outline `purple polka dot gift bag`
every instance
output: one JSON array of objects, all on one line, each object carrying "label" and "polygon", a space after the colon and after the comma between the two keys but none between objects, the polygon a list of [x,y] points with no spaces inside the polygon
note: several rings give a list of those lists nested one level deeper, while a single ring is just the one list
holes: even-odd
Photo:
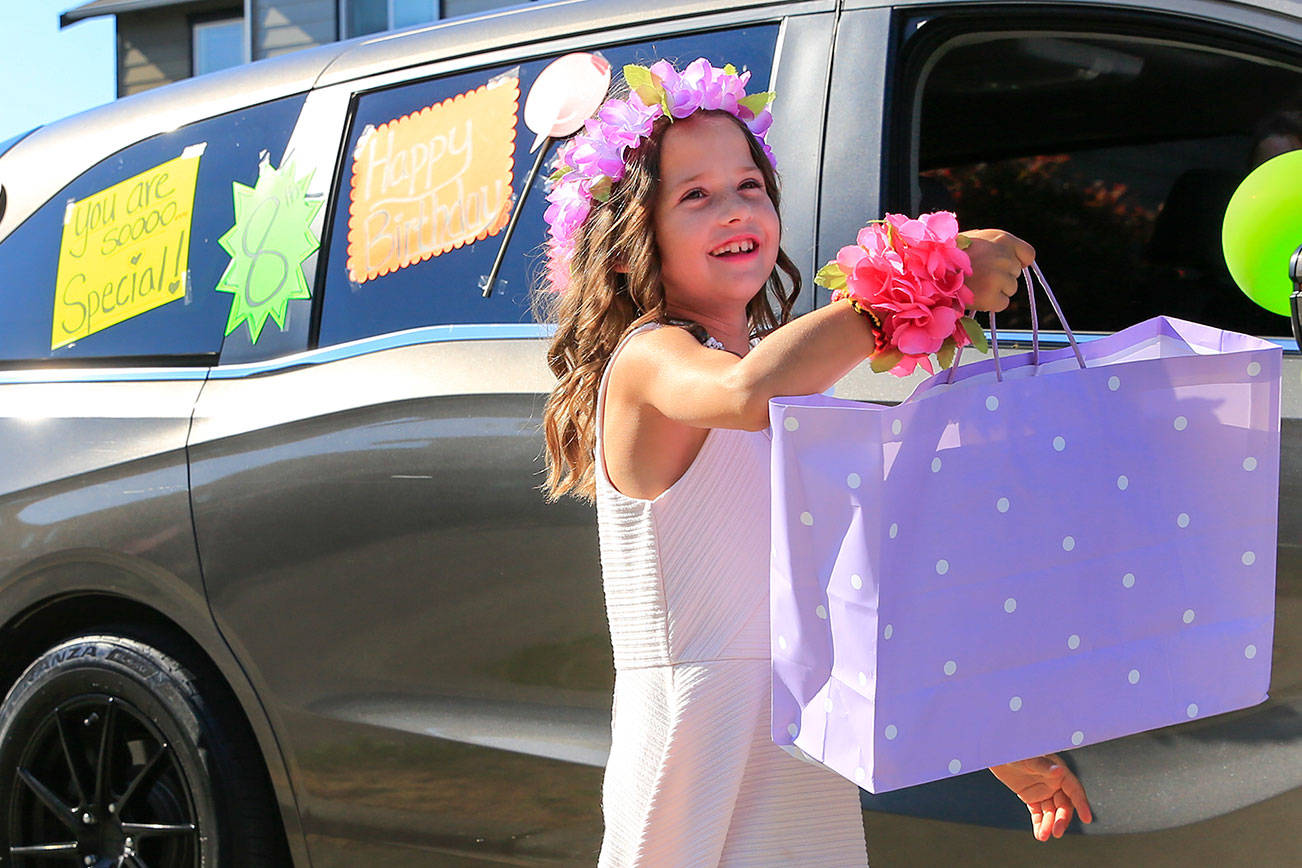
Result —
[{"label": "purple polka dot gift bag", "polygon": [[894,408],[815,395],[772,400],[772,562],[771,566],[772,732],[775,742],[877,793],[1257,704],[1267,699],[1272,643],[1278,496],[1281,348],[1265,340],[1159,316],[1098,340],[1010,356],[992,358],[939,372]]}]

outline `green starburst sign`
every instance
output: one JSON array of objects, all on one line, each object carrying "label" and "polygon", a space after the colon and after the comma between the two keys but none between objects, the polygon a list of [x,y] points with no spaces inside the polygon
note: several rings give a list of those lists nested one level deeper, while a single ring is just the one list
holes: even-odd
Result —
[{"label": "green starburst sign", "polygon": [[309,198],[307,192],[313,174],[296,179],[292,161],[284,162],[279,169],[273,169],[264,153],[255,187],[233,182],[235,225],[217,240],[232,258],[215,289],[234,295],[225,334],[230,335],[242,323],[248,323],[251,343],[256,343],[268,318],[273,319],[283,332],[289,300],[311,298],[311,292],[303,273],[302,263],[318,249],[320,242],[312,230],[312,223],[322,204],[321,200]]}]

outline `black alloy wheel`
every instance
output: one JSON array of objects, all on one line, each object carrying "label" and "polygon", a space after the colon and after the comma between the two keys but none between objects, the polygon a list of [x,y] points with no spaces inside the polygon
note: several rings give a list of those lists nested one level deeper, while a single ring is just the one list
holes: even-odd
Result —
[{"label": "black alloy wheel", "polygon": [[200,864],[200,833],[194,795],[173,745],[141,711],[115,696],[87,693],[70,697],[46,713],[20,756],[11,792],[8,825],[9,852],[15,865],[58,857],[93,868],[169,866],[196,866]]},{"label": "black alloy wheel", "polygon": [[250,734],[225,694],[155,647],[122,636],[93,635],[62,642],[34,661],[0,704],[0,867],[64,866],[86,868],[249,868],[286,865],[289,861],[270,788]]}]

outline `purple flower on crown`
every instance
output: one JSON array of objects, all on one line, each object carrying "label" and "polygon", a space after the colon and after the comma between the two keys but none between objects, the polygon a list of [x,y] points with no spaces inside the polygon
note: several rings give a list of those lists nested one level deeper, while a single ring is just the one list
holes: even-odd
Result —
[{"label": "purple flower on crown", "polygon": [[578,228],[588,216],[591,206],[591,195],[583,189],[581,183],[564,181],[555,185],[546,198],[550,203],[544,215],[544,219],[552,228],[552,237],[557,241],[569,242]]},{"label": "purple flower on crown", "polygon": [[750,76],[749,71],[738,75],[713,67],[705,59],[699,59],[689,65],[682,73],[679,81],[700,95],[700,108],[704,110],[723,110],[735,115],[739,114],[738,101],[746,96],[745,85]]},{"label": "purple flower on crown", "polygon": [[[598,111],[599,124],[596,128],[606,140],[621,147],[634,148],[650,135],[654,122],[663,115],[663,108],[658,104],[647,106],[635,92],[631,92],[627,100],[612,99],[606,102]],[[593,129],[589,128],[588,132],[592,135]]]},{"label": "purple flower on crown", "polygon": [[686,118],[701,107],[702,93],[680,75],[668,61],[662,60],[651,66],[650,71],[664,91],[669,113],[673,118],[679,119]]},{"label": "purple flower on crown", "polygon": [[585,122],[586,135],[577,136],[573,141],[573,147],[567,155],[567,162],[582,178],[591,179],[604,175],[614,180],[622,178],[624,170],[623,146],[611,142],[604,137],[601,122],[592,118]]}]

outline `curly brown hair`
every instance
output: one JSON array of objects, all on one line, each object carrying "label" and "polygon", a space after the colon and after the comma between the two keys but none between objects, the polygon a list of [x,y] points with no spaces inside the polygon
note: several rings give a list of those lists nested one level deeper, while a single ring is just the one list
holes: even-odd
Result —
[{"label": "curly brown hair", "polygon": [[[542,488],[552,502],[567,494],[592,502],[595,492],[594,452],[597,434],[597,392],[607,363],[626,333],[648,322],[666,322],[665,301],[653,223],[653,208],[660,179],[660,144],[672,120],[661,117],[643,143],[626,157],[627,171],[605,202],[593,202],[592,210],[577,232],[570,268],[570,284],[563,294],[538,293],[540,317],[557,325],[546,359],[558,381],[543,410],[543,432],[546,438],[547,479]],[[780,248],[775,267],[764,287],[745,306],[752,334],[763,335],[789,320],[801,286],[800,270]],[[757,140],[743,122],[727,112],[711,112],[731,119],[742,130],[776,211],[779,199],[778,178]]]}]

